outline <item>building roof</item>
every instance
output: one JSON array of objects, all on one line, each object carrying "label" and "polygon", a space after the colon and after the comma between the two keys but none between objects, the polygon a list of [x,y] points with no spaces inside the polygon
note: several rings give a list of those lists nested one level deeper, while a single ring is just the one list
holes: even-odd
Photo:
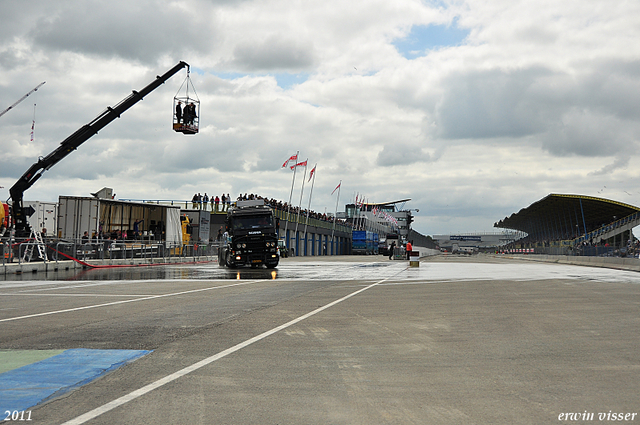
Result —
[{"label": "building roof", "polygon": [[[640,208],[624,203],[606,199],[581,195],[561,194],[551,194],[494,224],[494,227],[512,229],[524,232],[530,235],[537,235],[542,238],[551,240],[571,238],[575,233],[582,234],[589,232],[614,221],[640,211]],[[576,233],[576,226],[580,227]]]},{"label": "building roof", "polygon": [[[397,204],[399,203],[411,201],[411,200],[412,199],[408,198],[407,199],[397,200],[398,201],[382,202],[377,203],[373,202],[364,202],[364,205],[369,206],[384,206]],[[349,205],[356,205],[352,203],[353,204],[346,204]]]}]

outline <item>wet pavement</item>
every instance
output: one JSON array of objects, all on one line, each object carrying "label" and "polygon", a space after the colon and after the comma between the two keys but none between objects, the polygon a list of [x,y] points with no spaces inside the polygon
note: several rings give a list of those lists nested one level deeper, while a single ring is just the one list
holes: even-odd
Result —
[{"label": "wet pavement", "polygon": [[[489,280],[500,279],[523,280],[534,280],[560,278],[608,281],[623,281],[633,283],[640,283],[640,273],[632,271],[618,271],[612,275],[612,269],[569,265],[545,264],[541,265],[523,261],[512,261],[498,257],[482,256],[482,262],[465,256],[436,257],[423,259],[421,268],[407,268],[408,262],[395,260],[391,262],[382,256],[354,256],[350,257],[306,257],[282,259],[277,269],[255,268],[248,267],[233,269],[219,266],[217,262],[131,267],[101,268],[81,270],[64,270],[46,273],[33,273],[0,275],[0,289],[7,287],[40,285],[65,281],[133,281],[156,280],[207,280],[230,279],[234,280],[305,279],[318,280],[335,279],[340,280],[363,279],[373,279],[384,274],[388,270],[407,269],[406,280]],[[453,262],[455,267],[449,266]]]},{"label": "wet pavement", "polygon": [[510,261],[488,256],[424,259],[418,268],[408,267],[408,262],[370,256],[358,257],[285,259],[276,270],[224,269],[214,263],[125,270],[93,270],[69,279],[0,281],[0,350],[23,352],[27,350],[144,350],[150,353],[75,390],[30,409],[34,423],[145,424],[154,423],[241,424],[529,424],[556,423],[565,412],[639,413],[640,367],[637,338],[640,327],[640,273],[577,266]]},{"label": "wet pavement", "polygon": [[79,281],[92,280],[138,280],[221,279],[293,279],[308,278],[313,279],[328,278],[348,279],[358,277],[372,273],[369,268],[406,267],[407,261],[388,261],[386,257],[378,256],[363,257],[359,264],[350,265],[348,262],[336,260],[335,257],[323,257],[291,258],[282,260],[276,269],[242,267],[234,269],[219,266],[217,262],[127,267],[99,268],[80,270],[63,270],[44,273],[32,273],[0,275],[0,288],[7,282]]}]

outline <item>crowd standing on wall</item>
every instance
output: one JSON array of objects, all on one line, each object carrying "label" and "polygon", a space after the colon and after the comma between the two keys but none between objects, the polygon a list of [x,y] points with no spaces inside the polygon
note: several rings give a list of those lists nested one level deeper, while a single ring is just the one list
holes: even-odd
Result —
[{"label": "crowd standing on wall", "polygon": [[[325,213],[321,214],[316,212],[305,209],[301,209],[296,206],[289,206],[289,204],[272,198],[264,198],[258,195],[245,193],[244,195],[240,194],[237,198],[237,200],[251,200],[258,199],[262,200],[273,209],[285,212],[289,211],[292,217],[297,216],[300,212],[300,217],[306,219],[307,216],[322,221],[333,222],[333,217],[328,215]],[[340,219],[336,222],[343,225],[347,225],[345,220]]]},{"label": "crowd standing on wall", "polygon": [[[285,212],[289,211],[292,217],[299,215],[306,220],[307,217],[328,222],[333,222],[333,217],[324,213],[318,213],[314,211],[306,209],[301,209],[297,206],[289,206],[288,202],[284,202],[271,198],[267,198],[254,194],[243,193],[245,194],[239,194],[236,200],[253,200],[258,199],[262,200],[273,209]],[[231,195],[223,193],[221,196],[215,195],[208,196],[206,191],[203,196],[201,193],[195,193],[192,198],[192,208],[207,211],[209,201],[211,205],[210,210],[215,213],[228,211],[231,206]],[[347,224],[345,220],[338,220],[338,223],[345,225]]]},{"label": "crowd standing on wall", "polygon": [[209,207],[209,202],[211,205],[211,211],[216,213],[219,212],[225,212],[229,209],[231,202],[229,194],[222,194],[222,196],[217,195],[209,197],[205,191],[204,196],[199,193],[195,193],[192,198],[192,208],[207,211]]}]

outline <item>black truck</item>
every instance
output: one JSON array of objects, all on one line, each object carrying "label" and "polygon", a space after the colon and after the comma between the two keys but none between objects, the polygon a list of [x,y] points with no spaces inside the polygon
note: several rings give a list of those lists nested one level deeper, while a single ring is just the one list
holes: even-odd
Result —
[{"label": "black truck", "polygon": [[264,265],[268,268],[275,268],[279,263],[278,248],[278,230],[277,221],[271,208],[265,205],[262,200],[252,200],[248,201],[237,201],[236,205],[228,210],[225,225],[226,230],[222,245],[218,251],[219,265],[233,268],[244,266],[260,267]]}]

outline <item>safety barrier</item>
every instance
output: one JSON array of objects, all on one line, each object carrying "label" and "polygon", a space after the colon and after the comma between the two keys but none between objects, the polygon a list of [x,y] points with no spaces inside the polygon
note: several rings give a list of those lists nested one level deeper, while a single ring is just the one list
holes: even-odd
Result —
[{"label": "safety barrier", "polygon": [[[628,230],[640,224],[640,211],[603,226],[593,231],[579,237],[574,240],[576,245],[583,242],[587,242],[601,238],[605,238],[606,239],[613,236],[613,234],[618,234]],[[615,232],[616,230],[620,230],[619,232]]]},{"label": "safety barrier", "polygon": [[150,265],[205,261],[213,261],[217,258],[218,244],[199,244],[195,243],[185,244],[165,243],[159,242],[102,240],[80,241],[50,241],[46,246],[46,259],[32,257],[32,261],[24,261],[24,253],[31,247],[35,247],[38,243],[31,240],[26,239],[18,241],[0,242],[0,249],[2,260],[0,270],[1,274],[45,271],[63,269],[111,267],[115,266]]},{"label": "safety barrier", "polygon": [[515,254],[511,257],[514,258],[531,261],[574,265],[578,265],[605,268],[633,271],[640,271],[640,260],[633,258],[601,257],[585,257],[575,256],[553,255],[521,255]]}]

